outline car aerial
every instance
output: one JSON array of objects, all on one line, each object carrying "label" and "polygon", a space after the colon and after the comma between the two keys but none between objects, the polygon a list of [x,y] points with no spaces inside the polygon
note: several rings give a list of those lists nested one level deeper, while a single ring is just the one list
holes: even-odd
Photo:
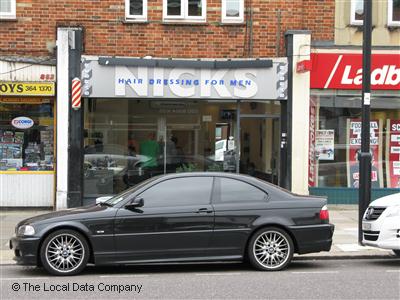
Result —
[{"label": "car aerial", "polygon": [[392,250],[396,256],[400,256],[400,193],[385,196],[370,203],[364,214],[362,223],[363,235],[363,244],[369,246]]},{"label": "car aerial", "polygon": [[290,262],[294,253],[302,254],[330,250],[334,228],[330,222],[325,198],[316,196],[300,196],[253,177],[229,173],[209,172],[169,174],[151,178],[103,202],[89,206],[57,211],[24,220],[17,224],[15,231],[16,235],[10,241],[10,247],[14,252],[17,264],[42,266],[50,273],[56,275],[71,275],[80,273],[89,262],[96,265],[123,264],[142,264],[146,263],[248,260],[256,269],[273,271],[285,268]]}]

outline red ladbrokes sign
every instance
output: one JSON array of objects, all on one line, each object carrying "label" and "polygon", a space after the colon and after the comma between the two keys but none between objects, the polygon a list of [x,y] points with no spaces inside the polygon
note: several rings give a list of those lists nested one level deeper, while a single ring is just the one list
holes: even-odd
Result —
[{"label": "red ladbrokes sign", "polygon": [[[312,62],[311,81],[310,87],[316,89],[362,89],[362,54],[321,53],[312,53],[311,58]],[[371,64],[371,89],[376,90],[400,90],[400,55],[392,54],[373,54]]]}]

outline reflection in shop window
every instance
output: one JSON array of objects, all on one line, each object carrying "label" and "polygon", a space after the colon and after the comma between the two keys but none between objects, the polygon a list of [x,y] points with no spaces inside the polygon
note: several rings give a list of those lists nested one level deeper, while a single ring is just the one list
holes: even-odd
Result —
[{"label": "reflection in shop window", "polygon": [[0,102],[0,171],[45,171],[54,169],[54,127],[53,104],[48,100],[32,100],[36,104],[18,103],[10,103]]}]

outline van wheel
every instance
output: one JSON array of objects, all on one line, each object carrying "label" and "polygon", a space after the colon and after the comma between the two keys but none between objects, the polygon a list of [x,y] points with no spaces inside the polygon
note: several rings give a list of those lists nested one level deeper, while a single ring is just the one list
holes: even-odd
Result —
[{"label": "van wheel", "polygon": [[90,256],[88,244],[84,236],[74,230],[62,229],[51,233],[45,238],[40,250],[40,256],[42,264],[46,271],[54,275],[59,275],[63,276],[70,275],[75,275],[81,272],[85,268]]},{"label": "van wheel", "polygon": [[254,267],[260,270],[273,271],[277,271],[286,268],[292,259],[294,251],[294,245],[292,240],[288,233],[280,228],[272,227],[267,227],[259,230],[253,235],[249,243],[248,250],[248,254],[250,262]]}]

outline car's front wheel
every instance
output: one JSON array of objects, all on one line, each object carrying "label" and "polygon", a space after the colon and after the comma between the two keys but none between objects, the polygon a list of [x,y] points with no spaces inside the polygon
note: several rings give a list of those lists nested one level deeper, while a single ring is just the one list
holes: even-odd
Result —
[{"label": "car's front wheel", "polygon": [[85,238],[79,233],[75,231],[66,229],[62,229],[51,233],[46,237],[42,244],[40,251],[41,262],[44,268],[50,273],[56,275],[74,275],[80,273],[85,268],[89,258],[89,247]]},{"label": "car's front wheel", "polygon": [[248,253],[249,259],[252,265],[259,270],[276,271],[285,269],[292,259],[294,251],[294,247],[292,239],[287,232],[279,228],[273,227],[267,227],[259,230],[254,234],[250,240],[248,247]]},{"label": "car's front wheel", "polygon": [[394,254],[398,257],[400,257],[400,250],[398,249],[394,249],[392,250]]}]

